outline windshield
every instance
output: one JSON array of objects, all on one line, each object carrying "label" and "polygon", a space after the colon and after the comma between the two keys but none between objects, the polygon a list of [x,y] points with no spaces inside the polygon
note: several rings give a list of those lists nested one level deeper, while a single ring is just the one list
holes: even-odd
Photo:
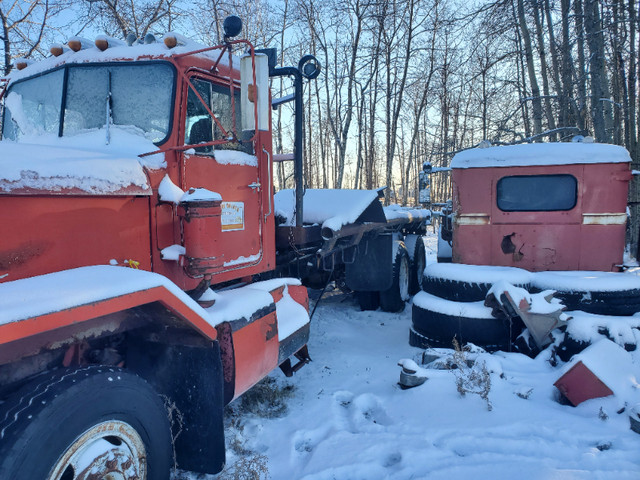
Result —
[{"label": "windshield", "polygon": [[3,124],[3,137],[17,141],[25,137],[47,134],[70,136],[87,131],[105,127],[108,118],[110,125],[127,127],[155,143],[160,143],[169,135],[174,86],[174,74],[172,66],[165,63],[143,64],[71,65],[66,67],[68,74],[65,82],[65,68],[16,83],[7,90],[5,116]]}]

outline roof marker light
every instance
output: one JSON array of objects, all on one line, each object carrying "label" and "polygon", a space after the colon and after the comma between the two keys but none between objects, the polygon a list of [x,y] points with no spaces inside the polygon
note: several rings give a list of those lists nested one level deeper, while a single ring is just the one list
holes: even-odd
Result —
[{"label": "roof marker light", "polygon": [[89,47],[93,46],[93,42],[85,38],[79,37],[71,37],[68,41],[69,48],[75,52],[77,52],[83,49],[89,48]]},{"label": "roof marker light", "polygon": [[188,43],[188,39],[179,34],[172,32],[167,32],[163,37],[164,44],[170,49],[174,48],[177,46],[183,46]]},{"label": "roof marker light", "polygon": [[155,37],[152,33],[149,33],[145,35],[144,40],[144,44],[152,44],[157,42],[156,38]]},{"label": "roof marker light", "polygon": [[61,44],[56,44],[58,43],[51,45],[49,50],[52,55],[56,57],[57,57],[63,54],[65,50],[65,47]]},{"label": "roof marker light", "polygon": [[30,60],[22,58],[21,58],[14,60],[14,65],[18,70],[22,70],[28,66],[33,62]]},{"label": "roof marker light", "polygon": [[95,43],[96,47],[102,51],[105,51],[107,48],[121,46],[126,46],[126,43],[124,41],[111,37],[102,35],[95,38]]}]

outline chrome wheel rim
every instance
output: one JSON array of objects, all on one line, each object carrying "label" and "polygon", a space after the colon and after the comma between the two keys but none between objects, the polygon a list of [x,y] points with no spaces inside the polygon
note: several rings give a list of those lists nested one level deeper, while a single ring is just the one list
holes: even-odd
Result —
[{"label": "chrome wheel rim", "polygon": [[140,436],[133,427],[126,423],[118,420],[112,420],[97,424],[80,435],[66,450],[54,466],[47,480],[145,480],[147,475],[147,466],[145,445]]}]

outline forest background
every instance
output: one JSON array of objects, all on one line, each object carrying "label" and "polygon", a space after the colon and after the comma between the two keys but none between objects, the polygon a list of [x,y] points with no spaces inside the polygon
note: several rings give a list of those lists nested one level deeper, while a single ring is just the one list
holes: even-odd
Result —
[{"label": "forest background", "polygon": [[[436,167],[447,167],[455,153],[488,139],[493,145],[540,141],[569,141],[577,135],[593,136],[596,141],[626,146],[632,156],[632,168],[640,171],[638,70],[637,53],[640,49],[638,0],[510,0],[488,1],[444,0],[0,0],[0,12],[4,75],[9,73],[16,58],[43,58],[52,43],[62,43],[72,36],[92,37],[103,33],[123,39],[132,31],[139,39],[150,33],[177,32],[207,45],[220,43],[224,18],[232,14],[243,18],[243,35],[258,48],[277,47],[280,63],[294,66],[304,54],[313,53],[323,65],[323,74],[315,81],[305,84],[305,125],[304,160],[308,188],[376,188],[387,185],[387,202],[411,205],[417,203],[417,180],[424,161]],[[274,147],[277,154],[292,151],[292,116],[286,105],[274,112]],[[629,229],[632,252],[636,252],[640,227],[640,186],[633,180],[629,200],[632,221]],[[432,199],[438,203],[450,198],[448,173],[432,174]],[[275,181],[277,189],[293,186],[292,166],[287,162],[278,164]],[[291,94],[291,82],[276,78],[272,86],[274,98]]]}]

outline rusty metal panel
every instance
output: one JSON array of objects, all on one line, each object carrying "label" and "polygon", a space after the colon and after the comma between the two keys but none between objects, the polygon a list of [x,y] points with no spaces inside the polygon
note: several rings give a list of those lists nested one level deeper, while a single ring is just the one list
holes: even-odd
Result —
[{"label": "rusty metal panel", "polygon": [[569,401],[574,407],[585,401],[594,398],[605,397],[613,394],[612,390],[605,384],[587,367],[580,360],[556,381],[554,385]]}]

